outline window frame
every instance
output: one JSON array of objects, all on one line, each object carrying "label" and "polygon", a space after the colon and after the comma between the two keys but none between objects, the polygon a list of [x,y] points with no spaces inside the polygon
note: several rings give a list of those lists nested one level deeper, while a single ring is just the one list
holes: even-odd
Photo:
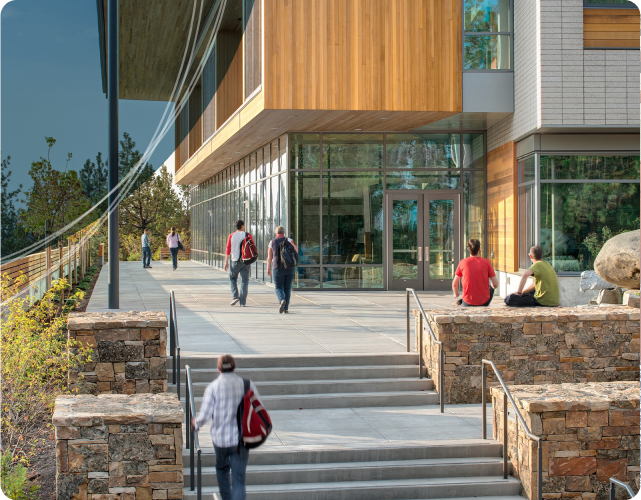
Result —
[{"label": "window frame", "polygon": [[[509,0],[509,13],[510,31],[506,32],[502,31],[493,32],[493,31],[478,32],[466,31],[465,26],[465,4],[466,0],[461,0],[461,9],[462,36],[461,40],[462,44],[462,58],[461,60],[463,72],[487,73],[508,72],[514,72],[514,0]],[[466,36],[487,36],[489,35],[506,35],[510,37],[510,68],[506,69],[469,68],[465,68],[465,40]]]}]

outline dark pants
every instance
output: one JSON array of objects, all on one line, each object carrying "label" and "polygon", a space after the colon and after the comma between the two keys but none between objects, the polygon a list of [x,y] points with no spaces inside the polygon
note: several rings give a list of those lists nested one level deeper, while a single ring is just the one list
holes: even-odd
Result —
[{"label": "dark pants", "polygon": [[273,275],[276,293],[279,303],[285,299],[285,306],[284,310],[288,312],[288,308],[290,301],[292,284],[293,282],[295,269],[285,269],[281,267],[277,267],[273,272]]},{"label": "dark pants", "polygon": [[492,301],[495,291],[495,289],[490,286],[489,288],[490,296],[489,300],[485,303],[481,305],[475,305],[469,304],[464,301],[462,301],[462,305],[464,306],[473,307],[480,307],[489,306]]},{"label": "dark pants", "polygon": [[147,247],[143,247],[142,250],[142,255],[143,267],[145,267],[150,266],[151,258],[152,255],[151,248]]},{"label": "dark pants", "polygon": [[508,296],[505,300],[506,305],[513,307],[536,307],[541,305],[536,300],[534,297],[535,292],[533,290],[532,292],[521,294],[523,295],[512,294]]},{"label": "dark pants", "polygon": [[[230,263],[229,274],[231,290],[233,298],[239,298],[240,305],[243,306],[246,304],[246,300],[248,293],[248,289],[250,266],[246,266],[241,260]],[[240,294],[239,292],[237,282],[240,273],[241,281]]]},{"label": "dark pants", "polygon": [[[216,471],[219,490],[222,500],[245,500],[246,496],[245,485],[246,471],[249,455],[249,451],[244,446],[224,448],[214,446],[216,458]],[[230,483],[230,468],[231,470],[231,484]]]},{"label": "dark pants", "polygon": [[179,248],[177,247],[175,248],[170,248],[171,255],[172,259],[173,268],[176,269],[178,264],[177,263],[177,259]]}]

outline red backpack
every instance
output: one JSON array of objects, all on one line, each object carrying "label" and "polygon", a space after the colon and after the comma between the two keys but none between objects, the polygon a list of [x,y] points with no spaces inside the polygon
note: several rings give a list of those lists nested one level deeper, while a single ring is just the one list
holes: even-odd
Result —
[{"label": "red backpack", "polygon": [[247,379],[243,379],[245,393],[238,407],[237,414],[237,420],[239,432],[239,444],[249,449],[258,447],[265,441],[272,430],[272,423],[269,415],[258,399],[250,388],[250,381]]},{"label": "red backpack", "polygon": [[258,257],[257,249],[249,233],[245,233],[245,236],[240,245],[240,258],[245,265],[250,265],[256,261]]}]

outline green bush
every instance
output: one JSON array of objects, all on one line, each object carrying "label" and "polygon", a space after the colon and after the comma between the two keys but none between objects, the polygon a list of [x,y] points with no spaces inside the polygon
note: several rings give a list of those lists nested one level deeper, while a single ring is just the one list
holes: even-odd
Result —
[{"label": "green bush", "polygon": [[27,469],[23,464],[18,464],[12,467],[13,457],[8,450],[2,454],[0,459],[1,465],[0,472],[2,492],[10,499],[15,500],[32,500],[36,498],[36,493],[40,487],[36,485],[27,486]]}]

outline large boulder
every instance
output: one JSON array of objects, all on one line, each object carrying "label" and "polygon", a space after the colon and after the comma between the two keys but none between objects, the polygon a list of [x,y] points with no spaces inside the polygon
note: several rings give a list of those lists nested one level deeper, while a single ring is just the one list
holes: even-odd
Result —
[{"label": "large boulder", "polygon": [[599,276],[607,282],[628,289],[640,289],[640,274],[641,264],[640,259],[641,249],[640,232],[637,230],[620,234],[612,238],[606,242],[597,256],[594,263],[594,269]]}]

